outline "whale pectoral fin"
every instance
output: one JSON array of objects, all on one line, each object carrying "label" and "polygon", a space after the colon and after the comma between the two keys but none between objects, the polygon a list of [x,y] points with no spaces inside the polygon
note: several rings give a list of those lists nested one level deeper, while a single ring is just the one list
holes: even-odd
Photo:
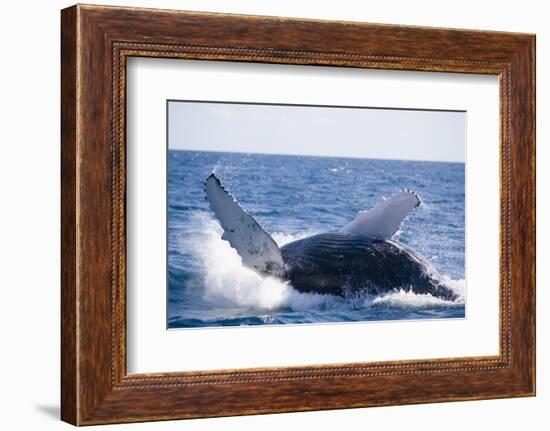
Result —
[{"label": "whale pectoral fin", "polygon": [[222,238],[227,241],[237,252],[241,258],[244,265],[260,272],[281,276],[284,274],[284,265],[280,250],[271,236],[264,231],[254,218],[243,209],[229,192],[225,189],[216,175],[212,173],[207,179],[205,189],[209,205],[219,221],[224,231]]},{"label": "whale pectoral fin", "polygon": [[399,228],[406,216],[415,208],[419,206],[421,202],[417,194],[408,190],[403,190],[390,198],[381,200],[372,208],[367,211],[361,211],[354,220],[342,228],[342,232],[362,235],[373,239],[386,240],[391,238]]}]

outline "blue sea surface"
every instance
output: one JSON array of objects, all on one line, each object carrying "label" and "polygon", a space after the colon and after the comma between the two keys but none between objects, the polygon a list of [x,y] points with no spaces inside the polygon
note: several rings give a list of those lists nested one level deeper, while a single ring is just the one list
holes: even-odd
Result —
[{"label": "blue sea surface", "polygon": [[[465,314],[465,164],[452,163],[232,153],[168,150],[168,328],[180,328],[248,325],[346,322],[413,319],[463,318]],[[407,217],[394,239],[411,247],[423,255],[444,277],[448,285],[459,293],[458,300],[450,301],[399,289],[380,295],[345,298],[328,295],[299,293],[287,282],[270,277],[264,277],[242,266],[239,256],[221,237],[222,230],[208,206],[204,191],[204,180],[214,170],[226,188],[280,245],[317,233],[337,230],[354,219],[358,211],[367,210],[383,197],[388,197],[404,188],[418,192],[423,204]]]}]

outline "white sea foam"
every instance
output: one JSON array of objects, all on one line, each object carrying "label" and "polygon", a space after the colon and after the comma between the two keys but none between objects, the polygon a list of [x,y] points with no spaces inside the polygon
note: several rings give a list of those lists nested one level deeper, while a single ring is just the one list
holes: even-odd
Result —
[{"label": "white sea foam", "polygon": [[[411,291],[397,290],[376,296],[365,295],[346,299],[329,295],[302,293],[295,290],[288,282],[272,277],[264,277],[242,265],[241,259],[228,242],[221,239],[222,228],[211,216],[203,212],[195,212],[193,216],[192,224],[201,227],[194,236],[183,239],[183,246],[190,249],[198,257],[204,274],[203,279],[204,288],[202,294],[204,300],[216,306],[270,311],[280,309],[287,309],[295,311],[305,311],[315,309],[355,309],[362,307],[378,306],[382,305],[401,308],[420,309],[460,305],[464,305],[465,281],[445,278],[444,283],[458,294],[458,300],[450,301],[435,297],[429,294],[416,294]],[[272,236],[280,246],[316,233],[306,231],[296,235],[276,233]]]},{"label": "white sea foam", "polygon": [[452,279],[446,276],[443,276],[443,283],[449,288],[455,292],[459,296],[454,301],[455,304],[464,305],[466,296],[466,284],[464,279]]},{"label": "white sea foam", "polygon": [[377,297],[372,300],[372,305],[384,305],[399,308],[421,309],[457,305],[456,301],[451,301],[435,297],[429,294],[422,294],[404,290],[400,288],[399,290],[387,293]]},{"label": "white sea foam", "polygon": [[[228,242],[221,239],[222,229],[216,221],[204,213],[196,212],[193,222],[201,226],[201,232],[192,238],[185,240],[186,245],[190,247],[199,259],[204,272],[204,288],[203,299],[220,306],[251,308],[263,310],[271,310],[287,308],[297,311],[326,306],[333,302],[334,297],[327,295],[301,293],[292,288],[289,283],[273,277],[263,277],[254,271],[243,266],[240,258],[235,250],[231,248]],[[279,245],[298,239],[301,235],[295,236],[281,234],[275,236]]]}]

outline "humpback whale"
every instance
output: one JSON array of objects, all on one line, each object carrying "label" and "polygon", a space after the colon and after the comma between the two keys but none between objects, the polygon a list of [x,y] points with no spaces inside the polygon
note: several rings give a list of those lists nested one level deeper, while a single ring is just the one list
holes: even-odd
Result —
[{"label": "humpback whale", "polygon": [[444,283],[440,274],[424,257],[411,248],[392,239],[407,215],[421,204],[420,198],[415,192],[403,189],[388,199],[382,199],[371,209],[359,212],[355,219],[337,231],[318,234],[294,241],[279,247],[275,241],[224,187],[218,177],[213,172],[205,181],[205,192],[210,207],[223,229],[222,239],[228,241],[241,258],[243,265],[261,274],[288,280],[295,289],[301,292],[338,295],[346,297],[365,293],[373,295],[400,289],[423,294],[427,293],[448,300],[454,300],[459,296]]}]

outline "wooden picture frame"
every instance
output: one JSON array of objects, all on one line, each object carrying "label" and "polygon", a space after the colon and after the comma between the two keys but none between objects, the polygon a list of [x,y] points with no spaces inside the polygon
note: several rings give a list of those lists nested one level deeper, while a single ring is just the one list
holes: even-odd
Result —
[{"label": "wooden picture frame", "polygon": [[[292,19],[146,9],[77,5],[61,11],[61,92],[62,230],[61,419],[79,425],[361,407],[526,396],[535,395],[535,35],[524,34]],[[494,356],[237,370],[140,374],[126,374],[125,150],[125,64],[131,56],[330,66],[400,70],[454,72],[498,75],[500,79],[501,218],[500,228],[500,355]]]}]

